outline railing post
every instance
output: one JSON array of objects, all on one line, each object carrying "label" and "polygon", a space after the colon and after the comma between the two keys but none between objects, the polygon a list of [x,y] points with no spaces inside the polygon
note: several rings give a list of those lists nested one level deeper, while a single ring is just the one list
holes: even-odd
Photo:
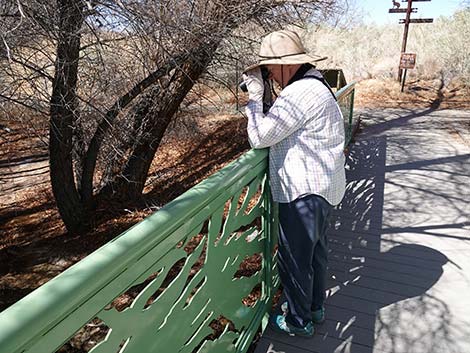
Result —
[{"label": "railing post", "polygon": [[350,96],[350,101],[349,120],[349,124],[348,131],[349,129],[348,138],[348,145],[352,139],[353,131],[352,125],[353,121],[354,102],[355,89],[353,89]]},{"label": "railing post", "polygon": [[278,284],[273,282],[273,278],[275,274],[273,270],[274,261],[273,260],[274,251],[277,244],[278,225],[277,212],[277,204],[273,202],[268,179],[265,181],[264,196],[263,194],[264,201],[263,203],[264,207],[263,228],[266,240],[263,258],[266,271],[265,272],[265,291],[266,298],[269,298],[267,302],[267,309],[262,321],[262,330],[264,331],[268,323],[270,309],[271,309],[274,292],[277,288]]},{"label": "railing post", "polygon": [[[266,175],[265,186],[263,192],[263,205],[264,209],[263,222],[263,227],[264,235],[266,239],[263,257],[264,264],[265,268],[264,279],[265,283],[264,286],[264,290],[267,292],[263,294],[268,298],[272,298],[272,290],[273,292],[272,283],[272,255],[271,251],[272,245],[272,216],[271,212],[272,208],[271,199],[271,195],[268,177]],[[264,331],[268,323],[266,314],[262,321],[262,330]]]}]

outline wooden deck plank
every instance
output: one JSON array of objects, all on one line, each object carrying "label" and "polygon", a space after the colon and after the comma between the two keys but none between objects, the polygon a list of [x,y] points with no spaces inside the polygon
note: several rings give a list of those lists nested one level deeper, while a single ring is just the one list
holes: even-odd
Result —
[{"label": "wooden deck plank", "polygon": [[358,278],[356,281],[361,283],[363,286],[371,288],[378,288],[376,287],[386,288],[388,283],[391,287],[395,286],[400,289],[397,291],[401,292],[406,291],[406,287],[412,287],[412,290],[428,289],[431,284],[435,283],[442,274],[443,269],[436,270],[432,277],[422,277],[419,272],[419,268],[417,268],[414,275],[401,273],[394,271],[379,270],[366,266],[360,268],[354,272],[344,271],[344,267],[339,268],[333,265],[330,268],[330,273],[336,274],[342,280],[351,280],[354,278]]},{"label": "wooden deck plank", "polygon": [[[371,353],[373,348],[369,345],[363,345],[356,341],[346,340],[342,337],[338,338],[331,334],[331,331],[323,332],[319,332],[312,338],[307,338],[291,337],[281,333],[275,332],[269,328],[263,338],[264,346],[272,345],[271,351],[272,350],[277,353],[283,352],[287,353],[308,352],[322,353],[340,351],[343,349],[349,350],[354,349],[354,352],[367,353]],[[350,327],[345,330],[347,331],[351,330],[355,334],[361,337],[361,341],[366,341],[373,345],[374,339],[373,331],[368,334],[360,335],[354,327]],[[322,331],[320,327],[318,331]],[[336,332],[337,328],[333,328]],[[302,349],[299,351],[295,350],[297,349]]]},{"label": "wooden deck plank", "polygon": [[416,243],[408,244],[404,243],[391,246],[395,249],[393,252],[386,255],[384,251],[379,251],[382,249],[374,249],[369,247],[365,247],[360,244],[356,245],[352,243],[342,243],[344,244],[332,241],[328,243],[331,250],[343,252],[348,249],[348,253],[356,257],[371,258],[380,258],[390,262],[401,263],[405,262],[406,263],[413,259],[413,263],[415,260],[417,265],[424,267],[432,266],[437,263],[441,263],[442,259],[436,258],[436,253],[431,252],[429,247],[425,248],[421,246],[412,246]]},{"label": "wooden deck plank", "polygon": [[[414,266],[411,264],[405,264],[396,262],[386,261],[382,261],[379,259],[367,258],[367,267],[370,269],[375,269],[383,271],[391,270],[389,269],[393,267],[393,272],[400,274],[416,275],[417,267],[420,272],[420,276],[423,278],[434,278],[435,274],[435,270],[433,270],[433,267],[428,268],[419,266]],[[329,262],[331,269],[335,268],[337,272],[342,271],[347,271],[354,268],[358,266],[362,266],[362,264],[350,259],[342,258],[339,260],[335,257],[331,256]]]},{"label": "wooden deck plank", "polygon": [[[333,319],[327,319],[325,322],[315,328],[315,332],[317,339],[323,342],[327,338],[332,339],[333,343],[337,346],[339,341],[343,339],[345,335],[354,335],[354,342],[362,346],[372,347],[374,342],[374,331],[367,328],[362,328],[354,325],[355,320],[352,319],[344,323],[339,320]],[[285,336],[281,333],[275,333],[271,331],[265,336],[274,339]],[[302,348],[308,349],[312,342],[306,339],[305,345],[298,345]]]},{"label": "wooden deck plank", "polygon": [[404,110],[364,111],[363,121],[366,125],[350,152],[347,168],[348,189],[342,204],[334,210],[329,236],[330,254],[328,292],[326,305],[327,319],[324,324],[316,326],[316,335],[311,339],[292,337],[267,329],[256,348],[256,353],[304,353],[308,352],[327,353],[331,352],[354,353],[457,353],[470,352],[470,238],[470,148],[467,141],[450,129],[470,123],[470,112],[452,111],[428,111],[417,113]]}]

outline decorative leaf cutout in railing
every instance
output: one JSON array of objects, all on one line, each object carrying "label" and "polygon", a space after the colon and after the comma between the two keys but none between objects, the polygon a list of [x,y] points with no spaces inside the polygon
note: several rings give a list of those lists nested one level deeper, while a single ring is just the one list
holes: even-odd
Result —
[{"label": "decorative leaf cutout in railing", "polygon": [[[161,258],[155,258],[155,262],[143,272],[131,286],[135,287],[147,280],[147,276],[155,276],[141,291],[129,307],[119,312],[114,308],[102,310],[97,316],[111,329],[105,339],[92,349],[91,353],[136,353],[157,351],[194,352],[202,352],[217,347],[217,351],[233,351],[237,340],[249,324],[261,304],[259,300],[252,305],[245,305],[242,299],[250,294],[256,286],[262,285],[263,279],[262,269],[248,276],[236,276],[245,259],[254,255],[261,261],[263,251],[266,246],[259,220],[263,214],[263,193],[262,186],[265,181],[264,171],[228,198],[230,206],[224,213],[225,200],[217,205],[207,205],[214,208],[208,219],[208,234],[200,235],[206,221],[202,222],[187,235],[183,245],[178,244]],[[226,324],[223,331],[216,334],[209,324],[222,316],[233,325]],[[171,282],[163,286],[171,270],[182,261]],[[202,236],[196,248],[187,253],[188,245],[198,236]],[[196,274],[191,271],[202,257],[203,263],[199,265]]]}]

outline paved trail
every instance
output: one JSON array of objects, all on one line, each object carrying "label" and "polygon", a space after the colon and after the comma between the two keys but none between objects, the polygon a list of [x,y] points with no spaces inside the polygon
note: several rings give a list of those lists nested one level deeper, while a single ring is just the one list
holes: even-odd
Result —
[{"label": "paved trail", "polygon": [[293,338],[267,330],[257,346],[256,353],[350,352],[355,353],[461,353],[470,352],[470,111],[430,111],[396,110],[361,110],[363,128],[350,153],[348,164],[348,189],[346,197],[336,211],[333,219],[334,225],[330,231],[330,275],[326,322],[316,327],[314,339]]}]

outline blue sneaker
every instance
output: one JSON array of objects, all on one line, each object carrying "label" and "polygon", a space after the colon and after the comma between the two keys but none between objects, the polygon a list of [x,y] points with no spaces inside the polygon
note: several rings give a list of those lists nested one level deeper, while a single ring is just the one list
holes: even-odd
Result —
[{"label": "blue sneaker", "polygon": [[270,325],[273,329],[277,331],[286,333],[291,336],[295,336],[312,337],[314,333],[314,330],[312,322],[309,322],[305,327],[301,328],[292,325],[287,322],[284,315],[272,315],[269,321]]},{"label": "blue sneaker", "polygon": [[[325,321],[325,310],[323,306],[318,310],[314,311],[312,311],[312,322],[315,324],[319,324]],[[287,301],[286,301],[281,304],[281,310],[283,314],[283,316],[287,316],[287,314],[289,310]]]}]

